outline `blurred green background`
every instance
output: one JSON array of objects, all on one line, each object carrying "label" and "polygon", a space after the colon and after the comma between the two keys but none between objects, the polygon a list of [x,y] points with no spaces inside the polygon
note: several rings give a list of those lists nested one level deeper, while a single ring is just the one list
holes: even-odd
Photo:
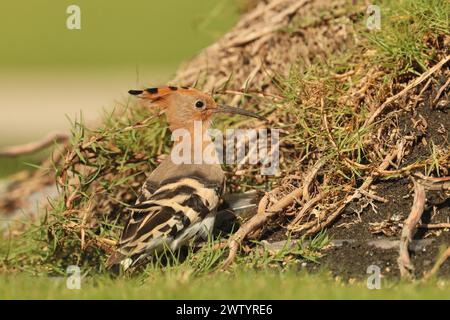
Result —
[{"label": "blurred green background", "polygon": [[[81,111],[86,124],[94,126],[103,108],[110,109],[128,98],[127,91],[132,88],[165,84],[173,75],[179,65],[216,40],[234,25],[238,18],[238,0],[166,0],[162,1],[150,0],[109,1],[105,0],[32,0],[22,1],[0,0],[0,147],[24,143],[42,138],[51,131],[67,131],[70,125],[67,117],[72,119],[79,118]],[[33,161],[33,156],[16,159],[0,159],[0,178],[23,167],[23,161]],[[78,5],[81,11],[81,30],[69,30],[65,24],[70,14],[65,12],[70,5]]]},{"label": "blurred green background", "polygon": [[[216,39],[235,23],[237,16],[235,0],[166,0],[162,1],[150,0],[109,1],[105,0],[41,0],[13,1],[1,0],[0,7],[0,64],[1,69],[34,68],[38,67],[59,68],[75,67],[86,68],[120,67],[132,68],[149,65],[166,66],[171,70],[179,63]],[[70,30],[66,29],[67,7],[73,4],[81,8],[81,30]]]}]

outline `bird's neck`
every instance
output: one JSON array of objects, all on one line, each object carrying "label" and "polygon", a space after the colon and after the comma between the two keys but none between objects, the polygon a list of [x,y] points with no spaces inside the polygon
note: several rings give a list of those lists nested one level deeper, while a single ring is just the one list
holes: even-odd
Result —
[{"label": "bird's neck", "polygon": [[[172,132],[172,139],[174,143],[171,156],[180,157],[187,163],[200,164],[208,164],[219,163],[217,152],[211,137],[208,133],[208,129],[210,128],[210,121],[197,121],[186,123],[183,127],[171,128]],[[191,156],[188,156],[189,152]]]}]

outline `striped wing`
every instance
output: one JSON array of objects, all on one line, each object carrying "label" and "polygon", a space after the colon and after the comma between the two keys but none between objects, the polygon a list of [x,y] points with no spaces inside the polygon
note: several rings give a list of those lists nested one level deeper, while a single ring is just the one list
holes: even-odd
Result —
[{"label": "striped wing", "polygon": [[211,231],[216,211],[222,191],[221,186],[208,186],[196,179],[188,178],[183,178],[178,181],[164,185],[154,192],[142,193],[135,206],[131,207],[131,215],[122,233],[117,252],[111,256],[107,263],[109,265],[114,265],[126,259],[132,259],[127,264],[136,262],[143,257],[161,251],[166,247],[175,250],[190,240],[199,236],[205,236]]}]

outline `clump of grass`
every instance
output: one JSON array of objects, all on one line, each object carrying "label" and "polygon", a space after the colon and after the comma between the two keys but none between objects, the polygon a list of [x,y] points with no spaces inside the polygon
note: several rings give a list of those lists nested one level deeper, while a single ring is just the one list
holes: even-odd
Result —
[{"label": "clump of grass", "polygon": [[444,37],[450,35],[450,4],[448,1],[434,0],[401,0],[399,1],[379,1],[381,12],[381,30],[374,32],[367,32],[363,34],[370,40],[371,45],[377,52],[377,57],[376,61],[389,67],[397,69],[402,73],[420,74],[429,68],[429,62],[440,59],[436,56],[445,49]]}]

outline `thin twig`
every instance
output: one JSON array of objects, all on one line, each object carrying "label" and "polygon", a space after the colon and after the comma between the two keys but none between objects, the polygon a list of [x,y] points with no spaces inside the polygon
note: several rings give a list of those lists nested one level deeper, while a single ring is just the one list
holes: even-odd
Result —
[{"label": "thin twig", "polygon": [[402,278],[413,279],[414,266],[411,261],[409,253],[409,244],[411,241],[415,231],[418,223],[423,213],[426,199],[425,190],[424,186],[413,179],[414,185],[414,201],[409,215],[404,224],[401,235],[400,239],[399,256],[398,260],[397,260],[401,275]]},{"label": "thin twig", "polygon": [[[361,196],[361,190],[367,190],[373,182],[375,178],[375,174],[373,173],[371,174],[355,192],[354,194],[345,201],[346,204]],[[381,170],[386,170],[394,159],[397,157],[398,151],[399,150],[395,149],[387,155],[379,166],[375,169],[375,173]]]},{"label": "thin twig", "polygon": [[[266,221],[291,204],[302,197],[303,192],[303,188],[299,187],[284,197],[279,201],[266,210],[268,204],[269,194],[267,194],[263,197],[258,206],[258,213],[240,227],[238,231],[230,238],[229,243],[230,251],[229,255],[222,265],[223,269],[227,268],[235,259],[239,246],[247,236],[247,235],[261,227]],[[278,192],[278,189],[275,189],[271,192]]]},{"label": "thin twig", "polygon": [[430,278],[436,274],[439,270],[441,266],[450,256],[450,247],[448,247],[440,256],[435,264],[431,270],[424,276],[424,280],[426,280]]},{"label": "thin twig", "polygon": [[397,94],[387,99],[380,107],[375,110],[369,118],[365,121],[365,126],[371,125],[374,121],[383,111],[386,107],[399,98],[407,94],[411,90],[421,83],[427,79],[434,73],[440,69],[450,60],[450,54],[444,58],[438,63],[434,66],[412,81],[401,91]]},{"label": "thin twig", "polygon": [[[366,178],[362,185],[350,195],[343,201],[334,204],[329,208],[327,208],[327,212],[328,211],[336,210],[332,214],[328,215],[325,221],[311,221],[296,230],[298,232],[307,230],[306,231],[305,235],[312,235],[322,230],[333,222],[343,211],[349,203],[361,196],[362,192],[367,190],[373,182],[375,178],[374,172],[367,178]],[[398,153],[396,148],[387,155],[379,166],[375,171],[379,169],[387,169],[392,161],[395,159]]]},{"label": "thin twig", "polygon": [[365,190],[361,189],[360,192],[362,194],[369,198],[370,198],[377,201],[385,203],[390,202],[387,199]]},{"label": "thin twig", "polygon": [[450,228],[450,223],[437,223],[433,224],[421,224],[417,227],[419,228],[424,229],[441,229]]},{"label": "thin twig", "polygon": [[412,170],[422,168],[428,164],[432,162],[432,160],[427,160],[420,163],[414,163],[405,167],[399,169],[393,170],[377,170],[377,174],[380,175],[384,176],[395,175],[401,175],[401,174],[410,172]]},{"label": "thin twig", "polygon": [[303,196],[306,201],[310,201],[310,197],[309,193],[310,187],[316,176],[318,172],[323,166],[326,162],[326,158],[320,158],[322,159],[318,160],[312,168],[305,177],[303,184]]},{"label": "thin twig", "polygon": [[448,86],[449,86],[450,82],[450,78],[448,78],[444,85],[440,88],[436,95],[436,96],[433,101],[433,103],[436,103],[440,97],[441,95]]},{"label": "thin twig", "polygon": [[446,177],[428,177],[420,173],[415,173],[414,176],[420,179],[420,183],[423,185],[426,190],[437,191],[439,191],[450,190],[450,176]]},{"label": "thin twig", "polygon": [[[237,254],[240,245],[247,235],[251,232],[256,229],[266,221],[269,216],[266,211],[266,208],[269,202],[269,195],[266,193],[259,203],[258,207],[257,214],[254,216],[242,226],[239,229],[230,239],[228,243],[230,250],[229,254],[227,258],[224,262],[222,266],[223,269],[227,268],[234,260]],[[275,213],[270,214],[274,215]]]},{"label": "thin twig", "polygon": [[[319,222],[313,221],[315,223],[307,226],[310,228],[305,233],[305,235],[313,235],[327,227],[329,225],[339,216],[346,206],[345,202],[334,212],[332,214],[328,215],[327,219],[324,221]],[[337,204],[336,203],[333,207],[333,208],[337,206]]]},{"label": "thin twig", "polygon": [[319,194],[305,203],[300,211],[296,216],[293,221],[289,224],[288,229],[294,231],[297,227],[298,222],[305,216],[307,212],[311,209],[319,202],[324,198],[325,194],[323,193],[319,193]]}]

